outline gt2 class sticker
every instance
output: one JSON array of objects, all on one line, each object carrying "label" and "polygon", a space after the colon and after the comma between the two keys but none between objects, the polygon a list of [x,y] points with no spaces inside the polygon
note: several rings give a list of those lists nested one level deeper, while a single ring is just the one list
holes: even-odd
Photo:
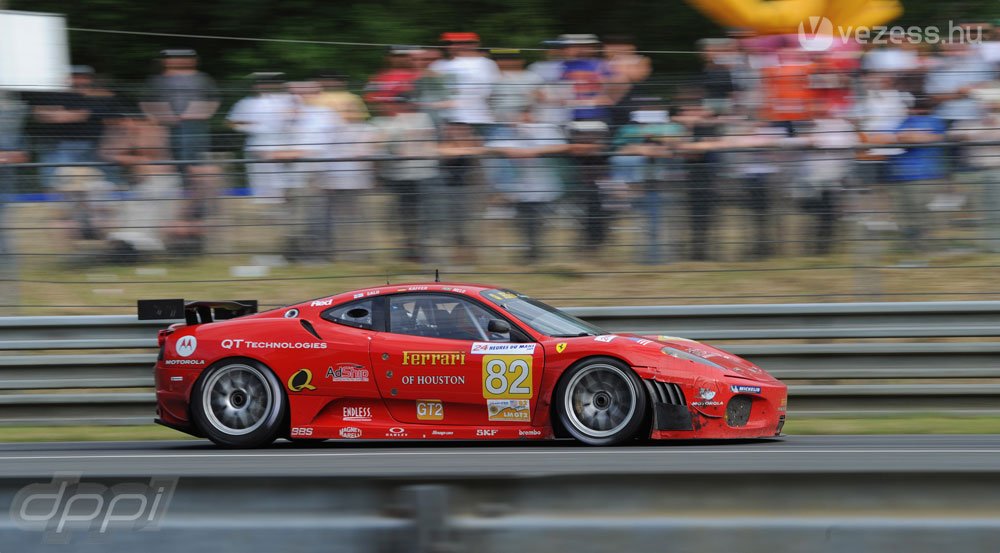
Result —
[{"label": "gt2 class sticker", "polygon": [[342,420],[346,422],[370,422],[372,418],[371,407],[344,406],[342,409]]},{"label": "gt2 class sticker", "polygon": [[288,389],[293,392],[299,392],[303,390],[314,390],[316,389],[311,383],[313,376],[309,369],[300,369],[289,377],[287,384]]},{"label": "gt2 class sticker", "polygon": [[761,388],[757,386],[737,385],[731,385],[730,389],[734,393],[744,393],[761,394]]},{"label": "gt2 class sticker", "polygon": [[197,339],[193,336],[183,336],[175,343],[175,349],[178,355],[182,357],[188,357],[194,353],[197,347]]},{"label": "gt2 class sticker", "polygon": [[228,339],[220,341],[222,349],[236,349],[240,348],[257,349],[327,349],[327,343],[323,342],[288,342],[260,341],[241,339]]},{"label": "gt2 class sticker", "polygon": [[461,365],[465,363],[465,353],[457,351],[403,351],[402,365],[422,366],[427,365],[450,366]]},{"label": "gt2 class sticker", "polygon": [[487,399],[488,417],[490,421],[513,422],[530,422],[530,400],[512,399]]},{"label": "gt2 class sticker", "polygon": [[529,399],[533,397],[532,366],[532,357],[528,355],[484,355],[483,360],[483,397],[487,399]]},{"label": "gt2 class sticker", "polygon": [[346,427],[340,429],[339,434],[342,438],[349,439],[356,439],[361,437],[362,433],[361,429],[354,427]]},{"label": "gt2 class sticker", "polygon": [[361,365],[350,363],[341,363],[335,367],[329,367],[326,373],[325,377],[334,382],[368,382],[370,373]]},{"label": "gt2 class sticker", "polygon": [[530,355],[534,353],[537,344],[533,343],[511,343],[481,342],[476,342],[472,344],[471,353],[475,355],[496,354],[512,354],[510,355],[525,354]]},{"label": "gt2 class sticker", "polygon": [[416,416],[418,420],[444,420],[444,408],[441,400],[416,400]]}]

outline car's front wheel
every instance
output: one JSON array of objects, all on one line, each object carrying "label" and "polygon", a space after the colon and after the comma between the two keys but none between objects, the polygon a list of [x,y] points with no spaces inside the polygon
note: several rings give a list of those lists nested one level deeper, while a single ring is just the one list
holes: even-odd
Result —
[{"label": "car's front wheel", "polygon": [[646,414],[647,400],[640,380],[626,364],[611,358],[595,358],[586,361],[568,370],[562,377],[557,386],[554,400],[559,420],[565,430],[577,440],[590,445],[616,445],[636,438],[643,426]]},{"label": "car's front wheel", "polygon": [[194,420],[209,439],[218,445],[237,448],[247,448],[264,446],[272,442],[281,435],[285,421],[287,402],[279,381],[271,371],[261,363],[247,359],[233,359],[224,361],[207,370],[202,376],[192,395],[191,408]]}]

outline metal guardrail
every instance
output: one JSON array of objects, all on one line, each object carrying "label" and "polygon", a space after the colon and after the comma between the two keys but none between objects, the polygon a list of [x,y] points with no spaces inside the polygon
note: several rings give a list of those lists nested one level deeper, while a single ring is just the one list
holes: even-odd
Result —
[{"label": "metal guardrail", "polygon": [[[647,552],[670,551],[739,551],[743,553],[769,553],[777,551],[858,552],[900,551],[930,553],[946,550],[993,553],[1000,526],[998,495],[981,492],[999,483],[996,473],[954,473],[891,475],[879,472],[840,474],[802,474],[776,469],[774,473],[656,475],[603,474],[598,478],[524,475],[423,483],[401,476],[393,480],[304,476],[179,478],[154,532],[114,526],[106,533],[98,534],[99,522],[76,518],[59,533],[19,528],[9,517],[0,523],[0,538],[12,552],[49,553],[70,550],[79,553],[174,552],[180,544],[198,543],[200,549],[223,553],[254,551],[318,550],[349,553],[405,553],[544,551],[603,553],[610,550]],[[10,504],[26,481],[20,480],[0,481],[0,499]],[[93,485],[112,485],[119,480],[83,479]]]},{"label": "metal guardrail", "polygon": [[[790,385],[790,412],[808,415],[907,412],[1000,413],[1000,341],[987,341],[1000,335],[1000,302],[900,302],[884,303],[601,307],[567,308],[569,312],[612,331],[678,335],[701,340],[720,341],[726,350],[747,357]],[[0,381],[0,424],[140,424],[150,422],[153,400],[151,367],[155,359],[155,332],[171,321],[139,321],[132,315],[87,316],[0,317],[0,353]],[[950,339],[930,343],[928,339]]]}]

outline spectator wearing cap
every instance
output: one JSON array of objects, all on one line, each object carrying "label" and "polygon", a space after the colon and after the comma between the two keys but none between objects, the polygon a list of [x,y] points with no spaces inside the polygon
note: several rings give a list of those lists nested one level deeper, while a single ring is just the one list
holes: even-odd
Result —
[{"label": "spectator wearing cap", "polygon": [[608,84],[612,75],[605,61],[599,58],[600,43],[594,34],[567,34],[560,36],[560,41],[566,45],[562,78],[572,86],[573,96],[571,103],[573,120],[596,120],[610,122],[610,108],[612,100],[608,93]]},{"label": "spectator wearing cap", "polygon": [[246,135],[245,150],[246,158],[252,161],[245,166],[251,191],[257,203],[278,203],[282,201],[283,182],[286,176],[282,174],[283,165],[269,160],[269,153],[279,150],[283,147],[286,120],[293,107],[293,99],[285,90],[281,73],[256,73],[249,75],[254,81],[253,87],[255,93],[238,101],[232,108],[227,117],[227,123],[234,129]]},{"label": "spectator wearing cap", "polygon": [[42,138],[39,162],[54,165],[41,167],[43,182],[49,188],[56,188],[55,175],[58,167],[96,161],[98,143],[103,131],[104,121],[110,114],[110,107],[103,94],[94,87],[94,71],[91,67],[79,65],[71,68],[71,87],[70,91],[41,94],[35,101],[33,116],[37,124],[36,131]]},{"label": "spectator wearing cap", "polygon": [[142,105],[144,111],[155,121],[169,129],[171,146],[175,160],[199,160],[210,150],[211,145],[209,121],[219,108],[218,92],[213,79],[197,69],[198,58],[195,50],[177,49],[161,51],[162,73],[149,79],[147,86],[147,98]]},{"label": "spectator wearing cap", "polygon": [[535,105],[534,119],[539,122],[554,124],[562,126],[571,120],[571,112],[567,107],[573,97],[573,91],[572,86],[562,80],[564,57],[567,46],[557,39],[543,41],[542,45],[545,49],[545,58],[529,65],[528,69],[541,77],[543,84],[539,89],[538,100]]},{"label": "spectator wearing cap", "polygon": [[494,49],[489,52],[497,64],[500,71],[500,75],[492,88],[489,101],[496,123],[507,124],[516,122],[520,113],[533,107],[540,98],[540,90],[544,82],[540,76],[533,72],[526,70],[520,50],[512,49]]},{"label": "spectator wearing cap", "polygon": [[479,37],[473,32],[453,32],[441,34],[441,41],[445,44],[449,58],[440,60],[432,64],[430,68],[445,77],[448,84],[450,105],[446,118],[450,121],[476,125],[482,133],[486,132],[486,127],[494,122],[488,102],[494,83],[500,78],[500,71],[495,62],[483,55],[479,48]]},{"label": "spectator wearing cap", "polygon": [[413,57],[420,49],[407,46],[391,46],[386,59],[387,67],[379,71],[369,80],[364,90],[364,100],[381,114],[383,110],[393,111],[391,105],[401,96],[410,95],[413,89],[415,80],[419,78],[421,73],[414,65]]}]

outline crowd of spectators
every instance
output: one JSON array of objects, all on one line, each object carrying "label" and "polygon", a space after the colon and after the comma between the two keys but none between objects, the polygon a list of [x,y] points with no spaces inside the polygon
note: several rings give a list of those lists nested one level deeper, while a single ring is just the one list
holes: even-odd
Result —
[{"label": "crowd of spectators", "polygon": [[[563,35],[532,51],[481,48],[476,33],[443,33],[440,47],[395,46],[361,91],[350,86],[349,78],[332,70],[309,80],[288,81],[281,73],[254,73],[252,94],[230,105],[191,50],[164,50],[161,73],[150,78],[139,101],[127,103],[87,67],[74,66],[70,91],[23,97],[0,91],[0,180],[13,180],[12,165],[35,159],[44,189],[61,194],[67,206],[61,224],[75,239],[104,240],[135,254],[174,247],[198,252],[224,178],[212,125],[221,123],[246,137],[239,170],[255,203],[281,211],[287,219],[285,251],[293,259],[362,261],[369,258],[373,193],[387,196],[392,208],[386,222],[400,258],[414,261],[471,263],[495,225],[506,224],[519,236],[518,252],[526,262],[545,260],[552,221],[569,221],[576,229],[575,250],[586,256],[608,246],[616,224],[638,228],[635,261],[643,263],[720,259],[723,226],[735,231],[742,258],[758,259],[781,254],[827,255],[840,247],[848,214],[854,226],[897,235],[900,249],[919,254],[936,250],[953,228],[976,227],[975,249],[1000,253],[1000,47],[987,24],[965,26],[966,34],[936,45],[901,43],[807,52],[791,37],[733,37],[703,40],[698,45],[703,67],[698,76],[651,78],[654,63],[626,36]],[[141,201],[113,217],[101,211],[99,199],[124,193]],[[787,238],[789,216],[805,230],[794,241]],[[741,214],[735,223],[722,209]],[[36,138],[26,145],[25,128]]]}]

